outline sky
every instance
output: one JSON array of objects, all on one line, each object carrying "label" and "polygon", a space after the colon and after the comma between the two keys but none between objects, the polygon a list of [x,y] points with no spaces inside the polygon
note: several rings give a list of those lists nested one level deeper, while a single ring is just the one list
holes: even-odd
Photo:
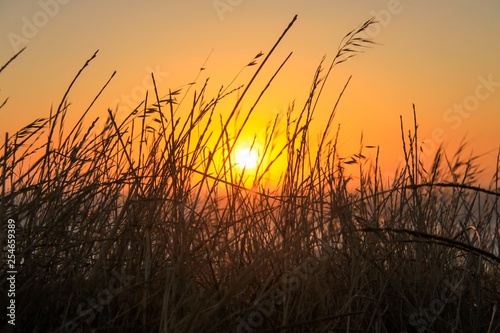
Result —
[{"label": "sky", "polygon": [[[91,117],[106,116],[108,107],[124,112],[132,110],[142,99],[147,88],[151,87],[150,76],[152,71],[163,94],[183,86],[197,78],[201,66],[205,68],[197,82],[201,83],[209,76],[211,91],[216,93],[221,85],[227,85],[258,52],[268,52],[295,14],[298,19],[277,49],[263,75],[267,79],[291,51],[292,56],[273,83],[249,124],[248,135],[262,135],[263,125],[286,112],[291,102],[301,106],[306,100],[315,70],[325,54],[328,64],[336,53],[342,36],[374,16],[379,22],[365,33],[378,44],[335,68],[313,122],[312,133],[320,133],[340,91],[348,78],[352,78],[339,106],[334,125],[341,124],[339,146],[343,154],[347,155],[359,152],[361,133],[365,145],[379,145],[381,163],[385,173],[392,173],[402,159],[400,116],[404,118],[406,130],[412,127],[412,103],[418,112],[419,136],[426,156],[433,156],[440,143],[445,146],[450,157],[464,138],[469,144],[468,153],[479,155],[487,179],[491,179],[500,145],[500,42],[500,1],[444,1],[378,0],[374,1],[294,0],[196,0],[100,1],[54,0],[24,1],[0,0],[0,65],[5,64],[20,48],[28,47],[0,76],[0,103],[9,97],[7,104],[0,110],[0,133],[13,133],[36,118],[48,116],[51,106],[57,107],[70,82],[84,63],[99,49],[98,55],[82,75],[68,99],[72,104],[68,121],[77,120],[113,72],[118,72],[92,110]],[[240,75],[241,83],[246,83],[253,72],[247,69]]]}]

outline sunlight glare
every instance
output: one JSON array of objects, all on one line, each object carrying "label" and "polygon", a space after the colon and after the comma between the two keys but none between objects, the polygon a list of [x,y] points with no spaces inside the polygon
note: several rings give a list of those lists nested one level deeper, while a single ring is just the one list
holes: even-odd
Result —
[{"label": "sunlight glare", "polygon": [[258,159],[258,155],[256,151],[250,147],[241,147],[243,148],[239,148],[236,152],[235,157],[236,166],[241,169],[252,169],[256,167],[257,167],[259,158]]}]

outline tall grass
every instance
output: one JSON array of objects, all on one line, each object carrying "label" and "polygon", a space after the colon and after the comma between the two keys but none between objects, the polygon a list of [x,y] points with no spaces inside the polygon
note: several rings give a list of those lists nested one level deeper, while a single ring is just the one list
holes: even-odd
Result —
[{"label": "tall grass", "polygon": [[[232,152],[260,99],[290,57],[285,58],[247,111],[241,110],[241,102],[282,39],[295,21],[296,16],[267,54],[259,53],[244,69],[258,68],[247,84],[236,88],[221,88],[214,98],[206,97],[207,82],[191,84],[188,89],[163,92],[157,84],[138,107],[120,121],[111,109],[101,128],[101,119],[94,119],[86,129],[83,124],[90,106],[72,128],[64,123],[70,106],[67,97],[72,85],[97,54],[93,55],[77,74],[57,109],[46,118],[37,119],[13,134],[6,134],[0,160],[2,189],[1,215],[3,232],[8,218],[17,221],[17,331],[34,332],[78,331],[123,332],[417,332],[495,332],[500,330],[499,298],[500,273],[498,251],[500,241],[498,164],[490,189],[477,187],[478,164],[474,157],[464,158],[465,144],[452,157],[440,149],[427,171],[421,157],[415,107],[412,130],[407,131],[401,119],[402,149],[406,160],[390,184],[382,178],[378,162],[379,147],[361,146],[359,152],[343,159],[337,147],[338,131],[331,134],[338,102],[333,106],[319,144],[314,147],[310,140],[310,128],[325,83],[336,66],[374,43],[362,34],[374,21],[370,20],[346,35],[329,67],[319,64],[304,105],[297,110],[292,103],[286,117],[286,144],[275,147],[276,121],[269,124],[263,151],[267,158],[253,173],[235,170]],[[288,161],[278,185],[271,188],[261,185],[272,166],[282,156]],[[353,180],[346,170],[347,164],[358,164],[360,181],[354,192],[347,189]],[[237,100],[228,116],[219,112],[219,104],[232,98]],[[367,161],[364,149],[376,149],[376,161]],[[241,115],[245,121],[233,132],[231,124]],[[248,186],[244,179],[251,174],[253,186]],[[5,282],[6,267],[0,273]]]}]

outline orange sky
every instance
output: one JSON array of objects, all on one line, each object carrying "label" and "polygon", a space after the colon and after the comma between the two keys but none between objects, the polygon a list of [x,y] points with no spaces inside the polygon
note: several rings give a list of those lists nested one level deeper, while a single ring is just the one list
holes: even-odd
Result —
[{"label": "orange sky", "polygon": [[[13,132],[37,117],[47,116],[52,103],[57,106],[68,85],[83,63],[99,48],[98,56],[80,79],[70,97],[75,121],[115,69],[117,75],[94,108],[91,116],[105,116],[107,107],[129,110],[141,101],[138,97],[150,84],[149,73],[154,72],[164,93],[192,81],[206,58],[211,54],[200,82],[210,76],[212,92],[216,92],[221,84],[226,84],[260,51],[267,52],[294,16],[298,13],[298,20],[277,50],[262,78],[268,77],[292,50],[293,55],[268,92],[250,124],[249,132],[262,133],[263,124],[286,112],[289,103],[295,100],[299,106],[303,105],[316,67],[325,53],[331,61],[343,35],[374,15],[381,21],[368,35],[380,44],[335,69],[315,119],[313,133],[319,133],[343,84],[352,73],[353,77],[340,106],[335,124],[342,123],[340,147],[345,155],[358,152],[361,131],[366,145],[381,145],[381,157],[386,173],[392,173],[402,155],[398,116],[403,115],[409,129],[412,118],[412,103],[416,104],[420,125],[420,136],[431,154],[441,139],[447,147],[456,147],[466,135],[475,154],[484,154],[482,164],[490,176],[500,144],[499,124],[500,120],[500,4],[497,0],[481,1],[481,6],[471,1],[313,1],[221,0],[161,1],[92,1],[60,0],[18,1],[0,0],[0,61],[2,65],[22,47],[27,46],[27,50],[0,75],[0,100],[11,98],[0,112],[0,132]],[[243,72],[239,83],[246,83],[253,70]]]}]

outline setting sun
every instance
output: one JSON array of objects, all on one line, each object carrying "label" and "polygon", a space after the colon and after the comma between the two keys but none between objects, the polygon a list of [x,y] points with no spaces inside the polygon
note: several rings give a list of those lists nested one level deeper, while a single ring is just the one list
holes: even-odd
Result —
[{"label": "setting sun", "polygon": [[243,169],[251,169],[255,168],[258,164],[258,162],[259,158],[255,148],[249,147],[243,147],[236,150],[235,159],[235,164],[238,168]]}]

